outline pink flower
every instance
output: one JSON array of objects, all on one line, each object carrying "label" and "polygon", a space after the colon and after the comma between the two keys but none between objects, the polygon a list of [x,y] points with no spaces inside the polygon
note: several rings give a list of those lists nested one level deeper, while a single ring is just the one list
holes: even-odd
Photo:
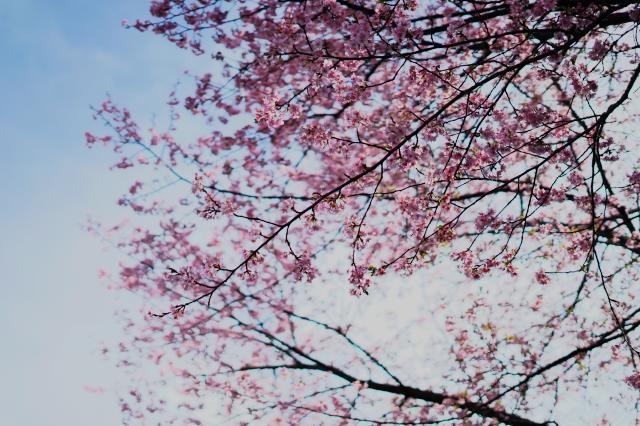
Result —
[{"label": "pink flower", "polygon": [[546,285],[550,283],[550,278],[544,271],[540,270],[535,273],[535,278],[538,283],[544,285]]},{"label": "pink flower", "polygon": [[296,281],[302,281],[306,277],[306,282],[312,282],[316,275],[317,270],[312,266],[310,257],[305,254],[305,255],[299,257],[296,261],[294,269],[294,274]]},{"label": "pink flower", "polygon": [[600,60],[605,57],[609,50],[610,46],[607,44],[599,40],[596,40],[589,54],[589,58],[593,60]]},{"label": "pink flower", "polygon": [[635,389],[640,389],[640,372],[637,372],[625,378],[625,382],[630,386]]},{"label": "pink flower", "polygon": [[363,294],[369,295],[368,290],[371,284],[371,280],[366,276],[367,270],[364,266],[356,266],[352,268],[350,275],[349,280],[352,285],[351,294],[356,296],[360,296]]}]

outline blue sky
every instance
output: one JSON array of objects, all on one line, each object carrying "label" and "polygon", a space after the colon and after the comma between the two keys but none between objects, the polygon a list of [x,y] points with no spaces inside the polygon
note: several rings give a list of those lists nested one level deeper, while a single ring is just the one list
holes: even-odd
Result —
[{"label": "blue sky", "polygon": [[[91,119],[89,104],[99,104],[107,92],[146,119],[161,108],[172,85],[185,69],[197,67],[197,60],[153,35],[122,29],[121,19],[133,19],[145,15],[147,0],[74,1],[68,0],[0,0],[0,47],[4,58],[0,74],[0,148],[0,261],[2,297],[0,301],[0,425],[111,425],[121,423],[113,390],[122,385],[118,372],[99,357],[100,342],[116,339],[119,331],[112,313],[124,299],[103,288],[96,276],[98,268],[116,264],[116,254],[103,250],[103,245],[79,227],[89,214],[97,220],[113,221],[124,214],[115,207],[115,199],[125,190],[124,182],[107,170],[114,158],[104,149],[87,150],[82,136],[85,130],[99,128]],[[108,390],[102,395],[89,394],[82,389],[86,386],[103,386]]]},{"label": "blue sky", "polygon": [[[0,48],[4,58],[0,72],[0,278],[0,426],[80,425],[109,426],[122,423],[115,394],[128,382],[112,365],[104,362],[99,354],[102,341],[116,341],[121,330],[112,313],[129,302],[125,295],[108,292],[97,279],[97,270],[102,267],[112,268],[119,259],[116,253],[105,251],[102,243],[80,228],[88,216],[112,223],[127,213],[116,208],[115,201],[128,187],[123,179],[107,170],[115,158],[106,149],[86,149],[83,136],[85,130],[101,128],[92,121],[89,105],[101,103],[107,92],[145,121],[161,112],[169,91],[185,69],[203,69],[207,61],[179,50],[157,36],[123,29],[119,22],[145,15],[149,0],[0,0]],[[92,394],[85,391],[85,386],[106,388],[104,394]],[[582,401],[576,400],[564,409],[571,413]]]}]

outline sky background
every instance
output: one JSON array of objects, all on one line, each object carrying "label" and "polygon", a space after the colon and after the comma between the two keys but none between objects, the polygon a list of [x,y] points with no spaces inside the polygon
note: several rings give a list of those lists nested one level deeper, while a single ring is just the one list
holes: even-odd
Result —
[{"label": "sky background", "polygon": [[[89,105],[97,105],[110,93],[116,102],[128,106],[142,122],[148,122],[162,107],[172,87],[186,69],[204,70],[209,61],[179,50],[159,37],[122,28],[121,20],[146,16],[149,0],[0,0],[0,46],[4,59],[0,73],[0,256],[0,426],[36,426],[49,425],[86,426],[118,425],[121,421],[116,395],[128,381],[113,365],[104,361],[100,355],[101,343],[116,341],[122,329],[114,317],[114,311],[128,302],[126,295],[109,292],[97,277],[99,268],[113,269],[120,257],[81,227],[89,217],[112,224],[129,213],[117,208],[115,201],[128,187],[127,180],[108,170],[116,157],[107,149],[86,149],[83,134],[86,130],[102,130],[101,125],[92,121]],[[104,393],[88,393],[85,388],[104,388]],[[571,403],[565,410],[576,411]]]},{"label": "sky background", "polygon": [[[115,199],[126,190],[124,182],[107,169],[115,158],[107,149],[86,149],[83,136],[85,130],[101,128],[92,121],[89,106],[99,104],[108,92],[118,101],[128,106],[143,119],[150,119],[184,70],[198,68],[198,59],[178,49],[156,36],[122,28],[121,21],[147,15],[148,0],[73,1],[69,0],[0,0],[0,48],[4,58],[0,72],[0,148],[0,285],[2,289],[0,306],[0,425],[112,425],[121,423],[114,392],[120,384],[120,373],[98,355],[102,342],[116,339],[120,329],[113,316],[123,297],[107,291],[96,275],[100,267],[114,267],[118,255],[104,250],[104,245],[80,227],[90,214],[95,220],[112,221],[126,213],[115,208]],[[105,394],[93,394],[84,390],[84,386],[105,388]]]}]

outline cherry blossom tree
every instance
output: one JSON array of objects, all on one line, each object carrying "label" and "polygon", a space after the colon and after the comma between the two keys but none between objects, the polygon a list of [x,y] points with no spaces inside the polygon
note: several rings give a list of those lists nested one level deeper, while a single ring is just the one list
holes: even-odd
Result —
[{"label": "cherry blossom tree", "polygon": [[93,112],[107,129],[104,135],[86,134],[87,144],[109,146],[118,154],[114,167],[132,177],[132,185],[118,203],[132,212],[130,223],[109,229],[125,257],[113,286],[144,296],[144,313],[125,313],[126,338],[117,348],[106,350],[121,366],[139,368],[121,402],[126,423],[229,424],[458,424],[463,425],[634,424],[640,389],[638,260],[640,253],[640,168],[634,95],[638,89],[640,1],[504,0],[152,0],[149,18],[124,25],[161,36],[180,48],[211,59],[211,73],[193,75],[169,96],[169,129],[144,129],[128,110],[109,98]]}]

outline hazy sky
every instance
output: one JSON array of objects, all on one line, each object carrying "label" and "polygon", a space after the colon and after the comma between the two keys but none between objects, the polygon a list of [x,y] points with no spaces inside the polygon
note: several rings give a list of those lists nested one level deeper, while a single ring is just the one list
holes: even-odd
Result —
[{"label": "hazy sky", "polygon": [[[180,51],[156,36],[123,29],[119,22],[144,15],[148,0],[75,1],[69,0],[0,0],[0,48],[4,58],[0,74],[0,196],[0,285],[3,289],[0,310],[0,425],[112,425],[120,423],[119,411],[112,392],[118,385],[118,373],[111,365],[103,363],[99,355],[100,341],[116,339],[119,328],[112,317],[120,299],[104,289],[97,278],[98,267],[115,265],[115,254],[103,251],[99,242],[80,228],[88,214],[97,219],[112,221],[125,213],[116,209],[114,201],[126,189],[116,175],[107,170],[114,157],[105,149],[88,150],[84,145],[83,131],[98,127],[91,119],[89,104],[98,104],[108,92],[144,118],[150,118],[183,70],[194,67],[192,56]],[[105,386],[106,394],[92,394],[83,390],[84,386]]]},{"label": "hazy sky", "polygon": [[[0,0],[0,49],[4,58],[0,72],[0,284],[0,426],[109,426],[121,424],[115,393],[128,383],[111,364],[104,363],[98,352],[102,341],[114,341],[121,331],[112,314],[127,298],[107,291],[97,279],[99,267],[113,267],[118,259],[116,253],[104,251],[104,245],[80,228],[89,214],[99,221],[114,222],[128,213],[115,207],[115,201],[127,188],[124,181],[107,168],[115,159],[107,149],[86,149],[83,136],[85,130],[101,128],[91,120],[90,104],[100,104],[108,91],[118,103],[126,104],[142,121],[148,121],[154,112],[161,112],[169,91],[185,69],[201,69],[207,61],[181,51],[157,36],[123,29],[119,22],[145,15],[149,0]],[[104,394],[88,393],[84,386],[105,388]],[[570,401],[563,409],[574,412],[581,401]]]}]

